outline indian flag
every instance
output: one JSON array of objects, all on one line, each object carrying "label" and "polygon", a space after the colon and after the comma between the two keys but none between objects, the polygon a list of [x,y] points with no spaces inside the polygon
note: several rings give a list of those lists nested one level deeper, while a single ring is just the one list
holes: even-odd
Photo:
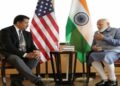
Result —
[{"label": "indian flag", "polygon": [[77,52],[77,55],[79,56],[77,56],[80,61],[83,62],[85,61],[86,52],[88,52],[91,48],[91,46],[93,38],[93,31],[91,27],[91,21],[89,11],[85,0],[74,0],[72,1],[72,5],[70,11],[70,12],[67,23],[66,28],[66,41],[70,43],[72,45],[74,45]]}]

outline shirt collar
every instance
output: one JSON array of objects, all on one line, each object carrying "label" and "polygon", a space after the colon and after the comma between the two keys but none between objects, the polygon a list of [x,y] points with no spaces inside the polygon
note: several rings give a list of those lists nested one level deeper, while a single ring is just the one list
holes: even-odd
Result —
[{"label": "shirt collar", "polygon": [[19,37],[19,28],[18,27],[14,25],[15,28],[18,35]]}]

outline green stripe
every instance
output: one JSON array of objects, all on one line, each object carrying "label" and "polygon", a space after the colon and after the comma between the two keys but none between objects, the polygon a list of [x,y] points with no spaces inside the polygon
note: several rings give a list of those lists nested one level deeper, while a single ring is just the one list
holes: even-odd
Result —
[{"label": "green stripe", "polygon": [[66,28],[66,41],[69,41],[70,43],[70,44],[75,46],[75,50],[78,51],[78,59],[82,62],[86,61],[85,60],[85,56],[86,52],[88,52],[91,48],[87,42],[84,38],[82,34],[78,31],[77,27],[74,25],[70,19],[69,17]]},{"label": "green stripe", "polygon": [[66,29],[66,41],[70,42],[71,34],[71,32],[75,29],[77,28],[73,25],[73,24],[70,18],[69,17],[67,22]]}]

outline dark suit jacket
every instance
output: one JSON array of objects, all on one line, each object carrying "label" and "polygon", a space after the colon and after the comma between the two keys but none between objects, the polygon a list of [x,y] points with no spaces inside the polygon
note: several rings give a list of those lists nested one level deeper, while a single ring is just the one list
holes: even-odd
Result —
[{"label": "dark suit jacket", "polygon": [[23,57],[24,54],[29,52],[33,52],[31,51],[36,50],[36,48],[32,40],[32,38],[31,33],[24,30],[23,33],[25,39],[26,45],[26,49],[27,51],[26,52],[20,51],[19,50],[19,40],[18,35],[14,26],[10,26],[10,27],[5,28],[1,30],[1,44],[2,48],[1,51],[4,55],[8,57],[10,54],[14,54],[19,56],[22,57]]}]

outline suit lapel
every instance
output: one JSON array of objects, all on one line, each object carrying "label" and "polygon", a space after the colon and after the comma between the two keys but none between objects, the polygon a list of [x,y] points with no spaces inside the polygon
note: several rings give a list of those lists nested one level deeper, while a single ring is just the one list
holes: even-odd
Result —
[{"label": "suit lapel", "polygon": [[11,29],[12,29],[12,31],[13,37],[16,38],[16,39],[19,43],[19,38],[15,28],[13,25]]},{"label": "suit lapel", "polygon": [[[10,29],[12,29],[13,37],[15,37],[15,39],[19,47],[19,39],[18,35],[14,26]],[[29,38],[26,32],[24,31],[23,30],[23,35],[25,40],[26,46],[27,47],[29,43]]]}]

